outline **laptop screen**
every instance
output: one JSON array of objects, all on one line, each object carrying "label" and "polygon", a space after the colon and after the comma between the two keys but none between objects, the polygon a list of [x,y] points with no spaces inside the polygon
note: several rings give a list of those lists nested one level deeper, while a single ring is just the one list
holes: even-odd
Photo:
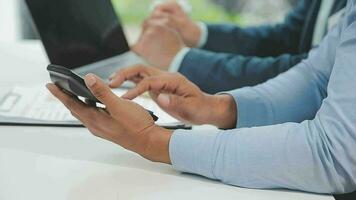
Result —
[{"label": "laptop screen", "polygon": [[26,0],[27,5],[32,16],[47,53],[52,64],[61,65],[72,69],[106,59],[129,51],[129,47],[124,34],[121,24],[110,0],[57,0],[53,1],[43,0]]}]

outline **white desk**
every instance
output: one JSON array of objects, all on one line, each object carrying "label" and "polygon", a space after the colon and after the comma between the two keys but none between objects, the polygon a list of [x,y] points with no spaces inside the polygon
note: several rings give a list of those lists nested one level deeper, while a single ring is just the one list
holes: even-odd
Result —
[{"label": "white desk", "polygon": [[[0,200],[11,200],[34,199],[38,200],[89,199],[206,199],[271,199],[275,200],[302,199],[306,200],[311,199],[332,200],[332,196],[325,196],[286,191],[256,190],[244,189],[227,185],[196,176],[178,173],[169,166],[150,162],[137,155],[109,142],[94,137],[85,128],[56,128],[0,127]],[[45,83],[48,78],[46,69],[47,60],[38,42],[10,44],[0,43],[0,87],[23,84],[23,85]]]}]

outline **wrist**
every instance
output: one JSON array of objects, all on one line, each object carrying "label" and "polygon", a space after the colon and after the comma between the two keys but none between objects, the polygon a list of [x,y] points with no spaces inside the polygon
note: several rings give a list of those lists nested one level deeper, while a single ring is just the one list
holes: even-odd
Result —
[{"label": "wrist", "polygon": [[211,120],[212,124],[222,129],[231,129],[236,127],[237,119],[237,106],[232,96],[224,94],[225,95],[210,95],[211,101],[212,112],[209,116],[211,117],[210,122]]},{"label": "wrist", "polygon": [[[185,28],[183,31],[187,32],[187,35],[185,35],[184,39],[187,46],[191,48],[195,48],[199,46],[199,42],[201,38],[202,33],[201,29],[197,23],[193,22],[191,22],[190,24],[189,22],[189,27]],[[188,32],[185,30],[189,30]]]},{"label": "wrist", "polygon": [[154,162],[159,162],[169,164],[171,164],[169,153],[169,145],[170,139],[173,133],[173,131],[155,125],[145,133],[146,137],[145,141],[144,148],[140,154],[142,156]]},{"label": "wrist", "polygon": [[155,66],[162,70],[169,70],[170,67],[176,58],[179,54],[185,47],[184,45],[180,45],[168,52],[171,52],[169,53],[161,56],[161,59],[158,59],[160,63],[155,64],[153,63]]}]

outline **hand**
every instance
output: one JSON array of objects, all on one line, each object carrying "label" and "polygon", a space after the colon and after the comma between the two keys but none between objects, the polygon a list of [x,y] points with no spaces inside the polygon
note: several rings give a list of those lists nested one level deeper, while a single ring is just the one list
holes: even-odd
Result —
[{"label": "hand", "polygon": [[70,110],[74,117],[81,121],[94,135],[113,142],[129,150],[136,152],[145,157],[153,161],[157,161],[166,163],[170,163],[169,154],[169,141],[172,133],[165,129],[158,127],[154,122],[152,118],[145,109],[131,101],[118,98],[115,94],[111,92],[110,88],[104,84],[104,82],[94,75],[90,74],[85,77],[85,81],[87,86],[98,100],[99,100],[107,107],[104,109],[91,107],[79,100],[68,95],[62,91],[56,86],[52,84],[48,84],[47,87],[54,96],[56,97]]},{"label": "hand", "polygon": [[156,19],[161,19],[164,25],[174,29],[179,33],[185,44],[189,47],[193,48],[197,47],[201,36],[201,31],[197,23],[192,20],[189,16],[181,7],[176,1],[168,1],[163,3],[156,7],[150,17],[144,24],[144,28],[149,26],[149,21]]},{"label": "hand", "polygon": [[152,67],[147,67],[143,65],[139,64],[138,64],[131,67],[125,68],[118,71],[112,74],[109,78],[109,86],[112,88],[117,88],[121,86],[123,82],[127,81],[131,81],[137,84],[143,80],[145,78],[152,76],[156,76],[165,74],[169,74],[168,72],[160,70],[156,68]]},{"label": "hand", "polygon": [[171,64],[173,60],[180,50],[185,47],[183,42],[175,30],[162,25],[163,21],[161,20],[153,20],[149,22],[149,26],[144,29],[138,41],[132,48],[133,51],[145,59],[150,64],[161,69],[167,70]]},{"label": "hand", "polygon": [[149,91],[152,98],[161,108],[176,118],[184,122],[201,125],[202,124],[211,124],[226,129],[232,128],[236,127],[236,120],[237,116],[236,111],[236,105],[233,99],[230,95],[209,95],[204,93],[195,85],[189,81],[183,76],[178,73],[174,74],[160,71],[154,68],[138,65],[136,66],[120,70],[113,76],[110,82],[110,87],[119,87],[124,81],[129,80],[136,82],[136,87],[130,90],[122,96],[122,98],[129,99],[133,99],[147,91]]}]

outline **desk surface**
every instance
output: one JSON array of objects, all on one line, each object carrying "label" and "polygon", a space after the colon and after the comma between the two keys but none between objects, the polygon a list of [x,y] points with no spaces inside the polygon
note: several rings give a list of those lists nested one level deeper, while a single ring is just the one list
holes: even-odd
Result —
[{"label": "desk surface", "polygon": [[[135,154],[107,141],[102,140],[93,136],[84,128],[0,127],[0,200],[43,199],[124,199],[195,199],[203,197],[207,199],[262,199],[282,200],[295,199],[309,199],[332,200],[332,196],[327,196],[277,190],[257,190],[245,189],[226,185],[197,176],[184,174],[174,171],[169,165],[154,163],[146,160]],[[24,42],[22,43],[10,44],[0,43],[0,88],[10,87],[14,85],[33,85],[44,84],[48,79],[46,69],[47,60],[41,47],[38,42]]]}]

